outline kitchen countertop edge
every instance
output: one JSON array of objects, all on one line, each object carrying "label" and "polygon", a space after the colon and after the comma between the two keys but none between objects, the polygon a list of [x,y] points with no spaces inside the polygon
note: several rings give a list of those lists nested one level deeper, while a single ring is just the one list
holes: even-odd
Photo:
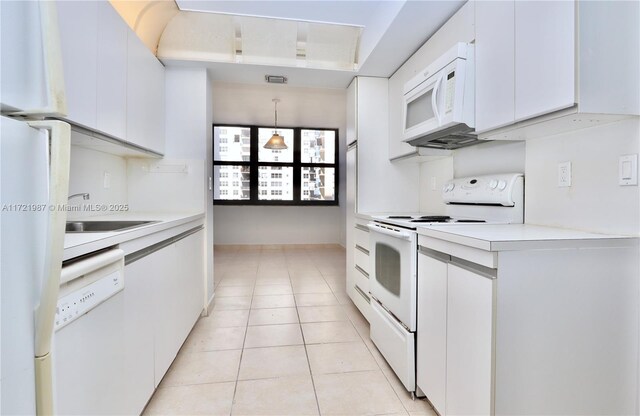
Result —
[{"label": "kitchen countertop edge", "polygon": [[425,226],[417,228],[418,234],[424,236],[491,252],[521,250],[603,247],[637,247],[640,241],[638,237],[628,236],[600,234],[554,227],[523,224],[502,224],[500,225],[469,225]]},{"label": "kitchen countertop edge", "polygon": [[188,213],[127,213],[85,218],[82,220],[139,220],[158,221],[151,224],[127,230],[107,232],[77,233],[69,233],[65,234],[65,243],[63,260],[68,260],[80,256],[108,247],[120,244],[192,222],[198,222],[204,225],[204,212],[192,212]]}]

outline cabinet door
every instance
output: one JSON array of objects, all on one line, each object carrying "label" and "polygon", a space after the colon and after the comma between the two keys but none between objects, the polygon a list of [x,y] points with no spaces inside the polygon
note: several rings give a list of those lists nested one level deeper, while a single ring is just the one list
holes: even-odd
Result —
[{"label": "cabinet door", "polygon": [[358,78],[356,77],[352,81],[347,90],[347,94],[346,133],[346,143],[349,144],[358,138],[357,123],[357,93]]},{"label": "cabinet door", "polygon": [[125,385],[126,397],[126,414],[140,414],[154,390],[154,327],[152,323],[158,318],[154,309],[154,291],[156,280],[163,272],[160,268],[161,262],[156,256],[162,256],[162,251],[140,259],[130,264],[125,267],[125,287],[124,294],[125,326],[124,330],[127,347],[125,351],[125,376],[122,381]]},{"label": "cabinet door", "polygon": [[515,100],[514,96],[515,82],[514,18],[514,11],[515,3],[511,1],[481,1],[476,3],[476,41],[475,45],[476,61],[476,128],[478,132],[486,131],[512,123],[515,116]]},{"label": "cabinet door", "polygon": [[179,348],[190,332],[204,308],[204,260],[205,262],[204,229],[176,242],[176,253],[180,272],[173,277],[176,279],[175,285],[180,289],[180,303],[176,312],[180,315],[176,330],[180,336]]},{"label": "cabinet door", "polygon": [[575,1],[515,1],[515,120],[521,120],[572,106],[576,102],[575,89]]},{"label": "cabinet door", "polygon": [[165,149],[165,68],[156,57],[147,50],[144,51],[147,53],[147,73],[149,84],[147,88],[147,95],[146,99],[149,111],[147,118],[147,123],[146,127],[149,133],[148,139],[149,143],[149,148],[159,153],[164,153]]},{"label": "cabinet door", "polygon": [[348,150],[346,156],[346,173],[347,177],[346,182],[346,209],[348,214],[352,214],[357,212],[357,146]]},{"label": "cabinet door", "polygon": [[127,121],[126,125],[127,141],[137,145],[160,153],[164,152],[164,68],[144,45],[134,32],[128,29],[127,56]]},{"label": "cabinet door", "polygon": [[81,2],[59,1],[57,6],[65,88],[68,113],[66,119],[80,125],[96,129],[96,92],[97,76],[98,2],[88,1]]},{"label": "cabinet door", "polygon": [[154,323],[154,351],[155,355],[154,366],[154,383],[156,388],[164,375],[175,358],[177,352],[183,340],[180,333],[177,329],[181,311],[179,309],[182,303],[180,299],[182,291],[177,277],[180,273],[182,264],[177,257],[176,244],[174,243],[149,256],[154,258],[157,272],[154,277],[153,288],[155,296],[154,303],[155,318]]},{"label": "cabinet door", "polygon": [[98,2],[97,79],[97,107],[96,126],[98,130],[120,139],[126,139],[126,106],[127,64],[127,25],[109,2]]},{"label": "cabinet door", "polygon": [[418,258],[418,311],[417,334],[417,385],[425,394],[440,415],[445,416],[446,412],[445,403],[446,372],[447,324],[447,263],[422,254]]},{"label": "cabinet door", "polygon": [[447,415],[490,415],[492,404],[493,301],[494,281],[465,269],[449,264],[448,272],[447,337],[447,352],[446,411]]}]

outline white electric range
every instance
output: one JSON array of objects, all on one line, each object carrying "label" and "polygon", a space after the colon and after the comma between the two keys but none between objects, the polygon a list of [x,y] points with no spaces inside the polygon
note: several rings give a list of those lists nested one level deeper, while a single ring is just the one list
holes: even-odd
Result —
[{"label": "white electric range", "polygon": [[496,174],[454,179],[445,184],[442,190],[442,197],[447,206],[447,215],[405,214],[374,216],[368,227],[370,231],[370,294],[371,298],[370,337],[409,392],[416,393],[415,345],[417,321],[417,228],[433,225],[470,225],[524,223],[524,178],[522,174]]}]

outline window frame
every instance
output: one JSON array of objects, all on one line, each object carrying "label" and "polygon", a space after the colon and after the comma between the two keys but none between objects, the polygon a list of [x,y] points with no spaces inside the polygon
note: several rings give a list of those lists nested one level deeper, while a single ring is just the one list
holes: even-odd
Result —
[{"label": "window frame", "polygon": [[[340,146],[339,135],[339,129],[335,128],[315,127],[298,127],[278,126],[278,129],[293,129],[294,146],[293,151],[293,162],[259,162],[258,132],[260,128],[272,129],[272,126],[235,124],[214,124],[212,126],[212,153],[213,167],[218,166],[248,166],[250,171],[250,187],[249,191],[250,198],[246,200],[226,200],[213,198],[213,205],[271,206],[339,206],[339,150]],[[215,137],[215,127],[220,128],[230,128],[234,127],[250,129],[250,161],[215,161],[215,150],[217,143]],[[259,200],[259,170],[260,166],[268,166],[293,167],[293,200]],[[335,135],[335,148],[334,163],[305,163],[301,161],[302,130],[318,130],[333,131]],[[334,168],[334,200],[329,201],[315,200],[302,200],[302,170],[306,167],[323,168]],[[270,181],[275,178],[266,179]],[[214,182],[214,186],[218,185]]]}]

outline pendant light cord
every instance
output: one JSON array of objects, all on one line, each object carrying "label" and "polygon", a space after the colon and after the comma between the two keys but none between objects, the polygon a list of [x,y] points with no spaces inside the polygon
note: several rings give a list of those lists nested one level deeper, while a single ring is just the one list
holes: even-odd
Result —
[{"label": "pendant light cord", "polygon": [[277,132],[277,108],[278,100],[274,100],[275,104],[275,123],[274,128]]}]

